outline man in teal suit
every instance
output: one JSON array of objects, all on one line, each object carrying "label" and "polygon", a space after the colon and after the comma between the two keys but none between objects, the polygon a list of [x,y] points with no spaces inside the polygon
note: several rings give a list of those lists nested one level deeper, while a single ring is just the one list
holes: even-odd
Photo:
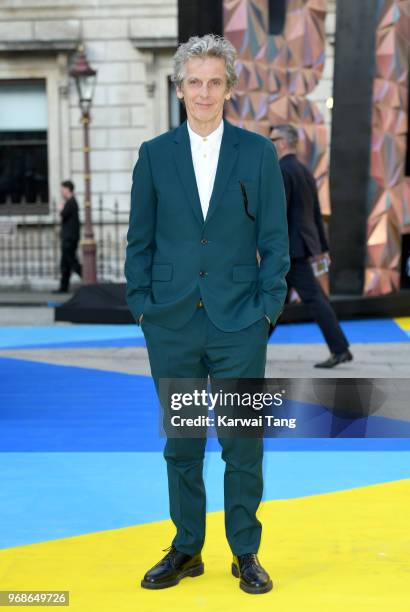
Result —
[{"label": "man in teal suit", "polygon": [[[146,341],[152,374],[157,390],[161,378],[211,379],[264,377],[269,326],[274,325],[282,311],[287,289],[285,278],[289,268],[288,237],[284,188],[274,145],[265,137],[235,126],[223,118],[223,107],[238,79],[235,70],[236,49],[225,38],[209,34],[202,37],[192,37],[178,48],[174,58],[174,80],[178,97],[186,105],[187,119],[181,126],[140,144],[138,163],[134,166],[125,268],[127,302],[137,323],[141,325]],[[201,554],[205,536],[206,503],[202,474],[205,438],[168,438],[164,450],[167,467],[171,518],[177,530],[168,553],[146,573],[141,583],[142,587],[156,589],[176,585],[183,576],[199,576],[204,570]],[[224,482],[226,535],[233,554],[232,574],[240,579],[240,587],[250,593],[264,593],[272,588],[270,577],[260,564],[257,556],[261,535],[261,524],[255,516],[263,491],[262,467],[263,439],[248,437],[219,438],[226,467]]]}]

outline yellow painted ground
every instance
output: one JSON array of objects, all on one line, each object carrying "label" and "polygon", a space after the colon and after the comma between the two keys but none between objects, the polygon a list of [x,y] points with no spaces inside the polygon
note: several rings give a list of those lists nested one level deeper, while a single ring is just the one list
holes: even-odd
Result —
[{"label": "yellow painted ground", "polygon": [[155,592],[141,589],[138,583],[144,572],[164,554],[161,549],[169,545],[174,532],[170,521],[148,524],[8,549],[0,551],[0,589],[41,590],[70,590],[71,598],[70,612],[157,612],[161,611],[250,612],[261,610],[306,612],[410,612],[410,479],[396,482],[329,494],[296,499],[264,502],[259,515],[264,524],[264,535],[259,557],[270,573],[276,588],[268,594],[253,596],[240,591],[236,579],[230,575],[230,553],[224,536],[223,513],[208,514],[207,541],[204,550],[205,573],[202,577],[184,579],[179,586]]},{"label": "yellow painted ground", "polygon": [[402,328],[405,331],[410,331],[410,317],[402,317],[398,318],[395,318],[394,320],[398,326]]}]

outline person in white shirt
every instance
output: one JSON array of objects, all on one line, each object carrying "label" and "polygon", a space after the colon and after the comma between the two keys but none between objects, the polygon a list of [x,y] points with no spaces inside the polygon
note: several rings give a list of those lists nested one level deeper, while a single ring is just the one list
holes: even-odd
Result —
[{"label": "person in white shirt", "polygon": [[[269,322],[275,323],[283,307],[287,289],[285,277],[289,267],[285,193],[275,149],[268,138],[233,125],[223,117],[223,108],[238,80],[234,65],[236,51],[226,38],[210,34],[203,37],[193,37],[179,47],[174,58],[174,81],[178,96],[185,106],[188,118],[177,128],[141,144],[133,175],[130,218],[125,267],[127,302],[136,321],[140,323],[146,341],[152,375],[159,397],[161,379],[179,379],[199,381],[192,391],[206,390],[208,375],[213,381],[225,378],[264,378]],[[177,531],[168,553],[145,574],[140,586],[150,589],[170,588],[187,576],[198,576],[205,572],[201,552],[205,537],[206,503],[202,473],[206,436],[169,435],[163,452],[167,463],[170,514]],[[272,589],[272,581],[257,558],[262,526],[256,515],[263,491],[262,463],[264,442],[261,436],[227,436],[217,430],[225,463],[224,500],[226,534],[233,556],[231,571],[239,580],[239,587],[249,593],[264,593]]]}]

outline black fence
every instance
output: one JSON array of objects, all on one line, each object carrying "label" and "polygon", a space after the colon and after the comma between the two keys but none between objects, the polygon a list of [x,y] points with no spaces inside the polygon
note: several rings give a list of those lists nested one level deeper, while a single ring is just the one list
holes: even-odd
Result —
[{"label": "black fence", "polygon": [[[48,216],[26,212],[29,205],[24,206],[24,214],[19,214],[17,204],[8,214],[0,215],[0,285],[21,284],[28,284],[37,280],[59,280],[61,251],[60,232],[60,216],[55,200],[50,204]],[[93,206],[93,228],[96,247],[97,280],[118,282],[125,281],[123,272],[128,224],[128,211],[119,210],[118,202],[114,201],[113,207],[105,207],[100,195],[97,206]],[[78,256],[81,261],[81,241],[78,250]]]}]

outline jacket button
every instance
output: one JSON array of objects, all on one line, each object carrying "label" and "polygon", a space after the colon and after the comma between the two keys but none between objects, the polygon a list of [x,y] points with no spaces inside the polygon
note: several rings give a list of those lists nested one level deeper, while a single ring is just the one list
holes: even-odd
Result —
[{"label": "jacket button", "polygon": [[207,272],[205,271],[200,271],[199,273],[200,277],[205,277],[207,274]]},{"label": "jacket button", "polygon": [[208,244],[208,240],[206,239],[201,239],[201,243],[202,245],[206,245]]}]

